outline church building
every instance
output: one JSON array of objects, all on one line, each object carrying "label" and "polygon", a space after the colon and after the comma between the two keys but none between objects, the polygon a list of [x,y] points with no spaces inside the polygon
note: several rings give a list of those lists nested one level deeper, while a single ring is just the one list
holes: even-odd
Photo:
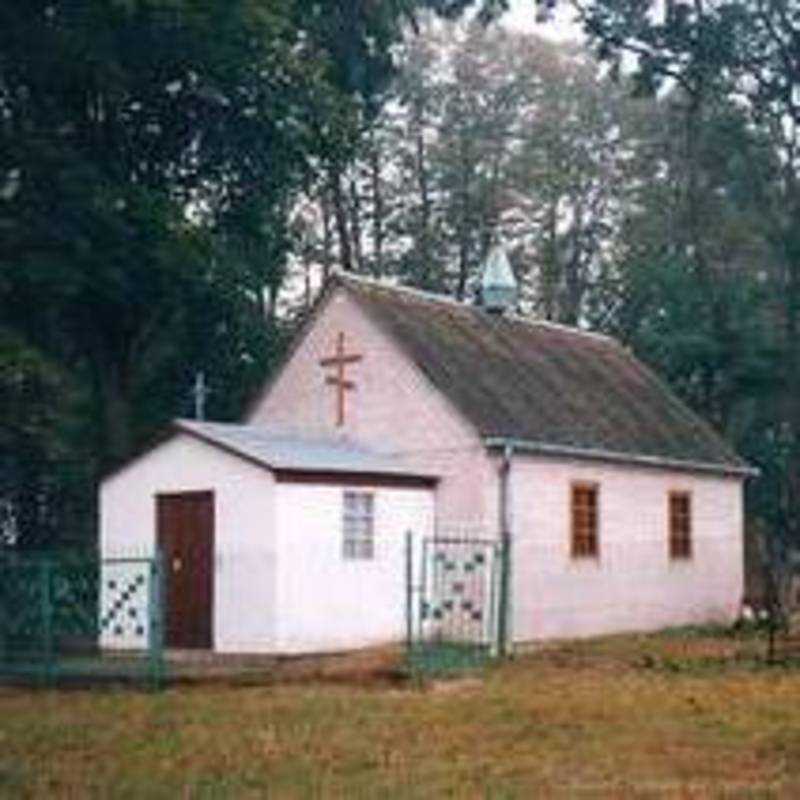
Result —
[{"label": "church building", "polygon": [[[344,274],[331,277],[285,358],[239,425],[178,420],[167,439],[108,478],[101,488],[101,544],[104,554],[162,549],[165,561],[167,646],[243,652],[315,652],[350,648],[401,639],[407,623],[405,573],[409,539],[506,542],[510,553],[504,627],[513,646],[545,640],[735,619],[743,593],[743,482],[754,470],[623,346],[607,336],[513,314],[513,276],[501,250],[491,253],[478,303],[467,303]],[[108,646],[134,646],[121,635]]]}]

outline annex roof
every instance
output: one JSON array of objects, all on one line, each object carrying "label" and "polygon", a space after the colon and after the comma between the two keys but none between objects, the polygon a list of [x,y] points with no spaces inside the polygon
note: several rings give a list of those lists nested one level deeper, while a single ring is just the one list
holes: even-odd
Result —
[{"label": "annex roof", "polygon": [[342,286],[375,323],[395,339],[435,387],[439,389],[473,426],[489,445],[512,439],[544,452],[632,461],[742,473],[752,471],[712,427],[687,407],[675,394],[627,349],[610,337],[562,325],[510,315],[490,315],[480,308],[412,289],[389,286],[339,273],[332,284]]},{"label": "annex roof", "polygon": [[435,482],[436,476],[410,470],[397,459],[342,440],[306,437],[272,430],[258,426],[188,420],[175,420],[174,428],[271,470],[278,472],[337,473],[405,478],[419,478]]}]

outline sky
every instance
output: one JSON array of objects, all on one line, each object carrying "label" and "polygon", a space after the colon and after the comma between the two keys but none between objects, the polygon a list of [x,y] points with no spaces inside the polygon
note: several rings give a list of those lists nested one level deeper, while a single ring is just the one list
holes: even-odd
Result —
[{"label": "sky", "polygon": [[575,12],[567,2],[559,2],[554,20],[539,24],[535,20],[535,0],[510,0],[510,9],[502,18],[502,23],[517,30],[527,32],[534,32],[541,36],[556,41],[581,40],[581,35],[580,27],[573,22]]}]

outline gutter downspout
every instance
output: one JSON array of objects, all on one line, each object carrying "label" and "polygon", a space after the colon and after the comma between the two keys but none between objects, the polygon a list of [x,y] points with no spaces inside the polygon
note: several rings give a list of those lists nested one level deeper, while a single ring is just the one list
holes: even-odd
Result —
[{"label": "gutter downspout", "polygon": [[514,447],[513,442],[505,441],[502,458],[498,471],[499,481],[499,501],[500,563],[498,630],[498,654],[503,657],[509,653],[512,636],[511,615],[512,604],[511,599],[511,555],[512,551],[510,485],[510,476]]}]

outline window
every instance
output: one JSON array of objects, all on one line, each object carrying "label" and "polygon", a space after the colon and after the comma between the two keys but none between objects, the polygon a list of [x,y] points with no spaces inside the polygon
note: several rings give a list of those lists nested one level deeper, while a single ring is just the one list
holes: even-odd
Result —
[{"label": "window", "polygon": [[571,509],[571,522],[572,532],[571,553],[573,558],[596,558],[599,554],[598,529],[598,487],[594,484],[585,484],[573,484],[572,488]]},{"label": "window", "polygon": [[344,491],[343,518],[343,558],[348,559],[372,559],[374,555],[374,499],[372,493],[362,492]]},{"label": "window", "polygon": [[691,524],[691,495],[687,492],[669,492],[669,550],[671,559],[687,559],[692,557]]}]

